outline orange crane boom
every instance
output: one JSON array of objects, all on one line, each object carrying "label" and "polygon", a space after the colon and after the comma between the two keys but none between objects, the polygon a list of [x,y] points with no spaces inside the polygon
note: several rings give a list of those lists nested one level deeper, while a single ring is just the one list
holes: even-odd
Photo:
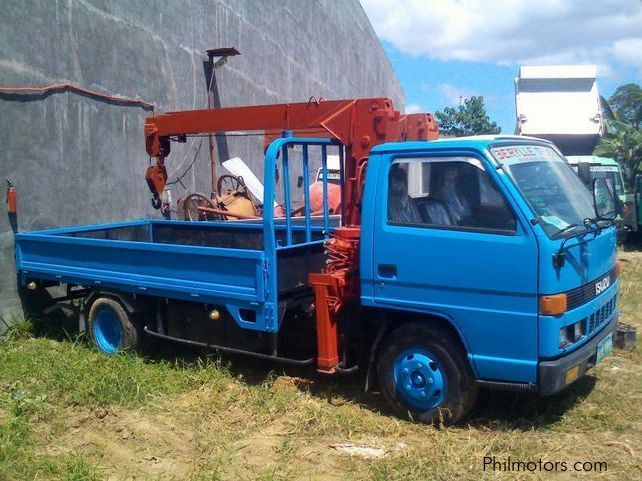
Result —
[{"label": "orange crane boom", "polygon": [[188,135],[229,132],[234,131],[264,131],[266,135],[266,145],[283,131],[294,131],[298,136],[333,138],[339,141],[346,148],[345,163],[345,196],[346,200],[344,226],[359,226],[360,216],[361,186],[364,178],[366,161],[371,148],[385,142],[408,140],[429,140],[438,138],[438,127],[431,114],[418,114],[402,115],[394,109],[390,99],[382,98],[359,99],[237,107],[203,110],[172,112],[147,118],[145,124],[146,149],[149,155],[156,158],[156,164],[148,168],[146,178],[152,194],[158,199],[168,181],[164,161],[171,151],[170,140],[184,141]]}]

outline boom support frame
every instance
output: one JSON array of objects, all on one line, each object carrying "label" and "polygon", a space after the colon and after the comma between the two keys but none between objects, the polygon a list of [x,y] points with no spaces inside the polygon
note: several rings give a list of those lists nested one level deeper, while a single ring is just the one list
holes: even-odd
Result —
[{"label": "boom support frame", "polygon": [[366,98],[349,100],[321,101],[173,112],[147,118],[145,124],[146,149],[149,155],[156,158],[156,164],[148,168],[146,178],[153,195],[157,198],[162,194],[167,180],[165,161],[171,150],[170,140],[184,141],[188,135],[219,133],[234,131],[264,131],[266,148],[271,141],[280,136],[281,131],[294,131],[296,136],[329,138],[339,141],[346,149],[344,198],[345,202],[343,225],[359,226],[362,188],[367,158],[372,147],[385,142],[409,140],[430,140],[438,137],[437,123],[430,114],[416,114],[402,115],[393,108],[392,101],[386,98]]},{"label": "boom support frame", "polygon": [[342,223],[326,241],[327,265],[323,272],[309,273],[308,282],[314,288],[317,335],[317,370],[326,373],[345,371],[347,367],[339,361],[340,314],[343,306],[359,298],[358,254],[359,250],[361,202],[367,162],[371,148],[385,142],[412,140],[432,140],[438,138],[438,127],[431,114],[416,114],[402,115],[393,108],[392,101],[386,98],[366,98],[360,99],[295,103],[174,112],[147,118],[145,125],[146,146],[148,154],[156,158],[156,164],[148,168],[146,178],[157,205],[167,182],[165,159],[170,153],[170,140],[185,141],[188,135],[220,133],[232,131],[265,131],[265,148],[284,131],[308,138],[324,138],[338,141],[345,149]]}]

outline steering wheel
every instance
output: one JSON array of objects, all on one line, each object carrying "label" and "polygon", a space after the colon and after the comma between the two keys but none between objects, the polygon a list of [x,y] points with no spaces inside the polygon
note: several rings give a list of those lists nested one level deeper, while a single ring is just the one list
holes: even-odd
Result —
[{"label": "steering wheel", "polygon": [[235,176],[226,174],[221,176],[220,176],[217,182],[217,192],[219,197],[222,197],[233,191],[237,191],[249,199],[247,188],[241,176]]}]

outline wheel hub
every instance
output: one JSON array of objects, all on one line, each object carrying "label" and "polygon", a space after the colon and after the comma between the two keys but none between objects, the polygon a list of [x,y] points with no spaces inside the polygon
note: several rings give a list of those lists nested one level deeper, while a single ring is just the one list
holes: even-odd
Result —
[{"label": "wheel hub", "polygon": [[435,360],[435,356],[425,350],[414,349],[402,352],[396,359],[394,377],[398,392],[404,400],[413,407],[426,410],[439,406],[445,400],[446,386],[446,380],[444,370]]},{"label": "wheel hub", "polygon": [[110,354],[114,353],[119,349],[121,341],[121,325],[119,320],[115,313],[111,310],[103,307],[97,314],[94,322],[93,329],[94,337],[99,348],[105,352]]}]

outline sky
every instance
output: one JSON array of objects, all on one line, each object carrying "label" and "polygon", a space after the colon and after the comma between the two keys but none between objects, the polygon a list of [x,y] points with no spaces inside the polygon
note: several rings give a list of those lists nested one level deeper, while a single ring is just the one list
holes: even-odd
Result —
[{"label": "sky", "polygon": [[502,133],[513,134],[515,127],[514,80],[521,65],[548,65],[593,64],[597,66],[597,81],[600,94],[608,99],[619,85],[632,82],[642,85],[642,0],[360,0],[400,81],[405,94],[406,112],[434,112],[448,106],[457,106],[463,98],[482,95],[490,118],[502,128]]}]

